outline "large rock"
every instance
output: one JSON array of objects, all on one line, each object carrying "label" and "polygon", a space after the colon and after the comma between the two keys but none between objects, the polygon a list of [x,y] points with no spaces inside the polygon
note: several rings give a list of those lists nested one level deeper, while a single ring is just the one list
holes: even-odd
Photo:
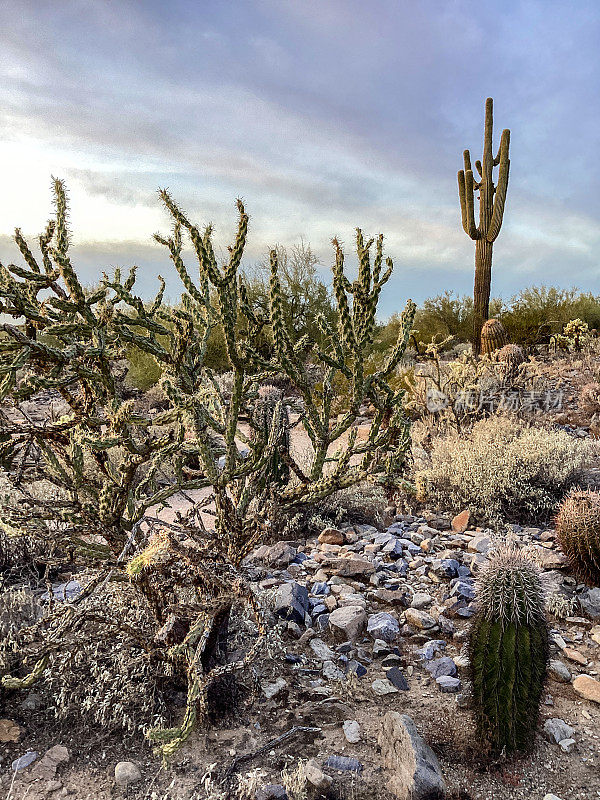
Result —
[{"label": "large rock", "polygon": [[274,612],[279,616],[285,619],[301,624],[305,622],[305,615],[309,606],[309,598],[307,588],[295,582],[291,582],[282,585],[276,594],[274,606]]},{"label": "large rock", "polygon": [[573,682],[573,688],[578,695],[584,699],[600,704],[600,682],[587,675],[579,675]]},{"label": "large rock", "polygon": [[344,606],[336,609],[329,615],[329,626],[335,640],[342,642],[354,640],[363,634],[367,623],[367,615],[364,609],[360,606]]},{"label": "large rock", "polygon": [[382,728],[378,737],[384,765],[390,773],[389,787],[399,800],[443,800],[446,790],[439,763],[431,748],[421,738],[411,718],[396,712],[388,712],[384,718]]},{"label": "large rock", "polygon": [[355,578],[368,577],[375,572],[375,568],[372,562],[361,558],[342,558],[340,557],[322,565],[323,570],[330,574],[342,577],[353,577]]},{"label": "large rock", "polygon": [[579,597],[579,601],[582,609],[591,619],[596,620],[600,619],[600,588],[591,588],[583,592]]},{"label": "large rock", "polygon": [[295,557],[297,553],[297,549],[285,542],[278,542],[270,546],[268,545],[263,545],[256,550],[250,557],[250,561],[259,561],[267,565],[277,569],[285,569]]},{"label": "large rock", "polygon": [[385,612],[380,612],[375,614],[370,615],[368,619],[367,632],[375,640],[379,639],[389,643],[395,641],[399,632],[399,625],[398,621],[392,614]]},{"label": "large rock", "polygon": [[419,629],[426,630],[432,628],[437,624],[434,618],[426,612],[418,609],[408,608],[405,613],[405,618],[407,623]]},{"label": "large rock", "polygon": [[458,514],[452,519],[451,526],[452,531],[462,533],[468,529],[470,518],[470,514],[469,510],[464,510]]},{"label": "large rock", "polygon": [[327,528],[322,531],[318,538],[318,541],[325,544],[342,545],[344,544],[345,540],[344,534],[340,530],[333,528]]},{"label": "large rock", "polygon": [[320,791],[325,792],[329,789],[333,781],[333,779],[322,771],[318,763],[315,759],[310,759],[304,766],[304,774],[308,783]]},{"label": "large rock", "polygon": [[118,787],[125,789],[132,784],[139,782],[142,777],[140,770],[135,763],[128,761],[121,761],[115,766],[114,773],[115,782]]},{"label": "large rock", "polygon": [[558,718],[550,718],[545,721],[543,727],[544,735],[549,741],[557,744],[562,741],[571,738],[575,730],[563,720]]}]

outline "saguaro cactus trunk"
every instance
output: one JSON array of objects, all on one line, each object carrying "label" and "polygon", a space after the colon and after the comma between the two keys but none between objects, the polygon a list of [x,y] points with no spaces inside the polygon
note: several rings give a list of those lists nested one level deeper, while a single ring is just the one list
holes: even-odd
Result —
[{"label": "saguaro cactus trunk", "polygon": [[[480,338],[482,326],[489,316],[493,243],[499,234],[502,223],[508,183],[510,131],[506,128],[502,133],[498,153],[494,159],[492,148],[493,126],[493,100],[489,97],[486,101],[485,112],[484,144],[482,161],[477,160],[475,164],[480,180],[474,180],[469,149],[464,151],[464,169],[458,172],[458,183],[463,229],[475,242],[474,319],[473,344],[475,352],[479,354],[481,346]],[[479,189],[479,226],[475,225],[474,208],[474,193]],[[497,187],[493,183],[493,168],[499,166]]]}]

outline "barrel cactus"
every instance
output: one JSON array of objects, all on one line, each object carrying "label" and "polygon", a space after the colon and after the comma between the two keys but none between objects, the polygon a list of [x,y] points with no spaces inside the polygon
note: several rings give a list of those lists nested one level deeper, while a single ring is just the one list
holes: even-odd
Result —
[{"label": "barrel cactus", "polygon": [[493,556],[488,566],[482,572],[478,582],[478,612],[474,619],[470,633],[470,665],[478,734],[494,754],[527,750],[532,743],[547,670],[548,652],[548,630],[545,616],[544,597],[538,567],[517,550],[503,547]]},{"label": "barrel cactus", "polygon": [[573,490],[563,501],[560,507],[555,521],[559,544],[566,555],[577,574],[591,584],[600,585],[600,493],[592,491]]},{"label": "barrel cactus", "polygon": [[505,328],[499,320],[495,319],[491,319],[486,321],[481,330],[481,354],[491,354],[508,344],[508,337]]},{"label": "barrel cactus", "polygon": [[497,351],[495,355],[497,360],[501,366],[503,378],[507,381],[512,381],[516,377],[520,365],[525,362],[525,357],[522,348],[515,344],[506,344]]}]

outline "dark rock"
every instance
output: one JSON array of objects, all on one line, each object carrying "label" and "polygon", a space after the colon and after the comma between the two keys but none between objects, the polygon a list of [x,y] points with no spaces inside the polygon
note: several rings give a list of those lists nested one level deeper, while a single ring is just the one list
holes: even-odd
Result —
[{"label": "dark rock", "polygon": [[381,748],[383,763],[390,775],[389,788],[399,800],[444,800],[446,789],[437,757],[420,736],[411,718],[396,712],[388,712],[385,716],[378,740]]},{"label": "dark rock", "polygon": [[279,784],[267,784],[257,789],[255,796],[255,800],[287,800],[287,794],[284,786]]},{"label": "dark rock", "polygon": [[409,689],[409,685],[404,675],[400,669],[396,666],[386,670],[386,678],[391,682],[393,686],[402,691],[406,691]]},{"label": "dark rock", "polygon": [[456,677],[458,673],[456,665],[452,658],[448,657],[441,657],[443,658],[436,659],[427,664],[426,667],[427,671],[431,673],[434,678],[438,678],[443,676]]},{"label": "dark rock", "polygon": [[305,618],[309,603],[308,590],[303,586],[293,581],[285,584],[280,587],[275,598],[274,609],[274,613],[281,618],[301,624],[305,623]]},{"label": "dark rock", "polygon": [[363,764],[358,759],[350,757],[333,755],[328,757],[324,765],[327,768],[335,769],[344,772],[362,772],[363,768]]}]

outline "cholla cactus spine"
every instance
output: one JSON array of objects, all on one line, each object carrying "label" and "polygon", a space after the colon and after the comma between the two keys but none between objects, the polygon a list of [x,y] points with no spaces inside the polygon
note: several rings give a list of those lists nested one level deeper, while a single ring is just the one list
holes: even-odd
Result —
[{"label": "cholla cactus spine", "polygon": [[562,502],[555,520],[558,542],[578,575],[588,582],[594,585],[600,585],[600,493],[592,491],[574,490]]},{"label": "cholla cactus spine", "polygon": [[509,548],[502,548],[496,553],[479,577],[477,597],[478,611],[470,631],[470,666],[478,733],[495,753],[527,750],[531,746],[537,721],[547,668],[548,652],[548,632],[545,616],[544,597],[538,567],[517,551]]}]

